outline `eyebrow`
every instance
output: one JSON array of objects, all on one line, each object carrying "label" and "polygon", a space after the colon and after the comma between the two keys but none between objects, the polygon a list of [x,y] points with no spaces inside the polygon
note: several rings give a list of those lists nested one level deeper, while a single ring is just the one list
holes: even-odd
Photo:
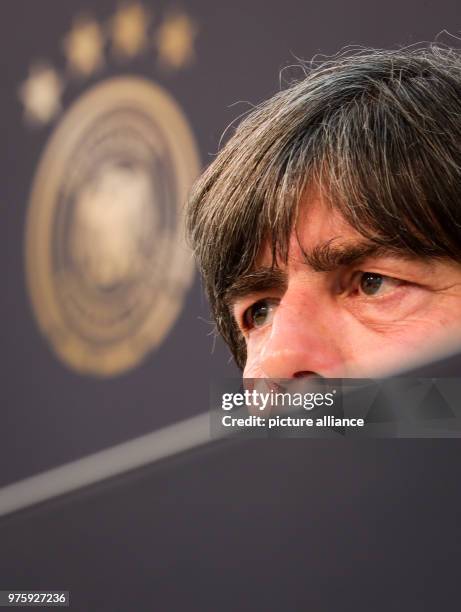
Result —
[{"label": "eyebrow", "polygon": [[236,301],[249,295],[255,293],[273,290],[283,292],[287,289],[288,279],[286,272],[275,266],[272,267],[262,266],[236,278],[224,294],[224,301],[228,308],[232,308]]},{"label": "eyebrow", "polygon": [[[393,256],[403,259],[412,259],[411,255],[402,248],[393,248],[375,244],[367,241],[334,244],[338,239],[333,239],[327,242],[317,245],[309,251],[302,250],[304,263],[315,272],[330,272],[344,266],[350,266],[371,257]],[[232,308],[237,301],[251,294],[273,290],[283,292],[287,289],[288,277],[286,272],[275,265],[271,266],[261,266],[237,277],[225,291],[223,299],[228,308]]]},{"label": "eyebrow", "polygon": [[302,250],[304,261],[313,271],[320,272],[329,272],[341,267],[359,263],[367,258],[390,256],[406,259],[410,258],[410,254],[402,248],[385,246],[373,243],[365,240],[358,242],[335,244],[337,239],[332,240],[317,245],[310,251]]}]

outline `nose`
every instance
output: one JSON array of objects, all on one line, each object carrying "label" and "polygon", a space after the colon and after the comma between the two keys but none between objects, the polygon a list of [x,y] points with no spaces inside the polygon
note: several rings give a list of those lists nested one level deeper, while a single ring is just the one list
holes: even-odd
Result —
[{"label": "nose", "polygon": [[324,377],[339,376],[344,367],[345,361],[341,338],[340,322],[336,316],[333,307],[315,302],[294,293],[286,292],[275,313],[265,341],[260,348],[259,361],[259,368],[264,377],[289,379],[315,375]]}]

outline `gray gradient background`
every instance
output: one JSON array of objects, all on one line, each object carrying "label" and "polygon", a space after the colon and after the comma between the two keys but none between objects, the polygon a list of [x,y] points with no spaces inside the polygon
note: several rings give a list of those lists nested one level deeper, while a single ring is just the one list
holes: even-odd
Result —
[{"label": "gray gradient background", "polygon": [[[139,473],[0,521],[0,588],[51,588],[72,590],[74,610],[302,610],[459,610],[459,550],[461,543],[460,445],[458,440],[252,440],[211,446]],[[212,353],[207,306],[197,279],[176,326],[162,346],[134,371],[109,381],[100,381],[75,375],[58,362],[38,332],[25,293],[23,263],[23,228],[30,183],[49,131],[31,132],[24,127],[17,89],[33,59],[46,58],[63,65],[60,43],[76,14],[88,8],[98,18],[106,20],[115,7],[113,1],[5,0],[0,4],[1,78],[1,207],[0,276],[3,281],[0,305],[1,361],[0,486],[148,432],[207,409],[209,380],[237,374],[220,342]],[[256,103],[279,89],[279,69],[293,63],[293,55],[310,59],[314,53],[333,53],[347,43],[386,47],[432,39],[445,28],[454,34],[461,29],[461,12],[456,1],[394,1],[253,2],[201,0],[182,4],[199,25],[196,64],[178,75],[164,76],[147,59],[137,63],[133,72],[150,75],[176,97],[195,131],[204,164],[208,162],[226,125],[247,107],[230,105],[240,100]],[[69,103],[85,88],[75,84],[66,94]],[[157,14],[171,4],[157,2],[151,6]],[[102,589],[112,589],[112,596],[102,596]]]}]

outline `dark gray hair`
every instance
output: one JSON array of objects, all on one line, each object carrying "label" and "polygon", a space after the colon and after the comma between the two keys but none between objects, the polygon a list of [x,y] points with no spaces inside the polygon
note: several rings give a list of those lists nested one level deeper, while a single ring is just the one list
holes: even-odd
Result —
[{"label": "dark gray hair", "polygon": [[425,47],[391,51],[367,50],[351,54],[345,53],[306,68],[306,77],[255,108],[240,124],[234,134],[194,186],[187,209],[187,230],[204,282],[218,330],[230,347],[238,365],[244,367],[246,357],[244,341],[233,319],[226,300],[226,291],[239,276],[250,271],[261,248],[269,240],[274,260],[286,261],[289,238],[302,196],[311,185],[320,188],[327,201],[362,235],[376,244],[405,251],[419,257],[443,257],[461,261],[461,57],[457,50],[436,44]]}]

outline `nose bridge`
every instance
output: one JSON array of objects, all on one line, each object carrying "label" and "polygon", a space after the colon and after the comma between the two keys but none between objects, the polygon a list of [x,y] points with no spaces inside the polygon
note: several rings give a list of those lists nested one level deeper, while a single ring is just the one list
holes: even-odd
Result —
[{"label": "nose bridge", "polygon": [[261,353],[261,368],[267,378],[290,378],[310,374],[327,376],[341,368],[343,360],[341,349],[339,323],[332,303],[320,297],[318,288],[298,285],[287,289],[274,315],[270,331]]}]

